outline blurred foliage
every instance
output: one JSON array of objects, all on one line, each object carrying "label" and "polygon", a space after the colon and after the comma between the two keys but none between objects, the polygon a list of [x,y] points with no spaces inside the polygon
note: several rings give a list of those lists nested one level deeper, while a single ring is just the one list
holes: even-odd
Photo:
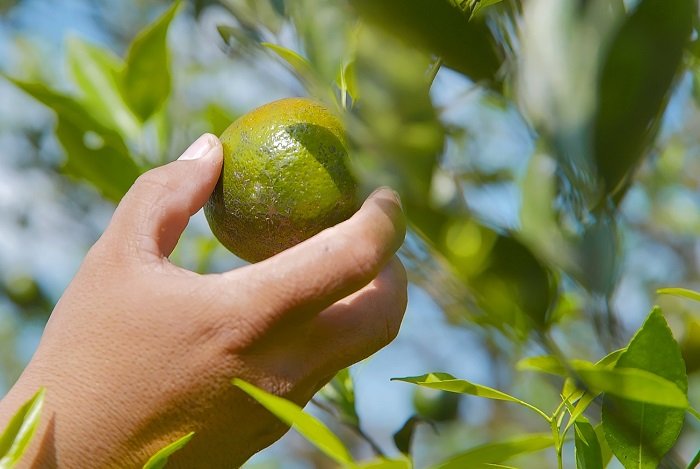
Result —
[{"label": "blurred foliage", "polygon": [[[53,129],[27,124],[11,131],[24,134],[37,153],[46,152],[46,139],[63,149],[50,163],[38,157],[33,165],[71,177],[66,190],[85,191],[84,182],[108,201],[117,202],[140,173],[169,159],[203,129],[219,133],[245,108],[235,108],[224,98],[230,78],[245,68],[266,86],[281,80],[291,94],[305,93],[326,102],[344,116],[353,150],[353,166],[365,192],[383,183],[399,190],[411,229],[401,253],[413,283],[428,293],[454,326],[478,329],[483,347],[493,357],[493,380],[518,381],[512,362],[525,353],[545,351],[550,358],[538,364],[558,376],[565,375],[562,402],[554,413],[540,411],[558,425],[553,435],[513,436],[501,429],[503,417],[513,421],[513,434],[531,431],[529,420],[502,414],[502,401],[489,410],[484,434],[459,447],[445,435],[443,453],[456,454],[452,464],[494,463],[552,446],[560,457],[565,443],[575,448],[578,467],[594,467],[612,451],[623,462],[633,444],[623,423],[638,423],[640,403],[618,405],[629,415],[606,427],[596,397],[602,380],[654,379],[615,371],[613,362],[585,362],[623,346],[638,325],[655,288],[677,282],[691,288],[700,285],[698,266],[700,151],[700,53],[697,6],[693,0],[529,0],[296,0],[235,0],[178,2],[134,0],[113,16],[108,1],[91,2],[91,11],[110,39],[99,44],[77,36],[65,41],[65,79],[46,69],[33,42],[17,33],[15,43],[21,65],[1,70],[9,83],[56,113]],[[698,307],[674,298],[662,299],[672,332],[653,315],[658,327],[645,326],[636,337],[646,334],[666,350],[659,364],[632,348],[620,357],[622,364],[671,381],[685,372],[698,375]],[[36,278],[23,275],[2,279],[2,317],[43,321],[55,300]],[[383,451],[369,436],[358,413],[352,376],[345,370],[318,397],[319,403],[381,458]],[[438,393],[438,412],[418,403],[395,435],[396,451],[413,454],[425,420],[436,420],[453,435],[460,424],[455,394]],[[215,270],[218,246],[206,232],[185,236],[173,259],[199,272]],[[681,450],[699,434],[697,423],[664,440],[644,460],[678,468]],[[457,391],[532,407],[529,401],[441,373],[431,374],[433,387],[462,385]],[[671,418],[678,429],[684,412],[657,405],[649,414]],[[13,376],[12,343],[3,340],[3,374]],[[10,17],[24,2],[0,2],[0,14]],[[603,417],[625,399],[605,395]],[[200,50],[199,33],[216,46],[218,55]],[[209,93],[190,95],[199,79]],[[542,464],[541,456],[533,455],[514,460]],[[2,326],[0,333],[12,337],[15,329]]]}]

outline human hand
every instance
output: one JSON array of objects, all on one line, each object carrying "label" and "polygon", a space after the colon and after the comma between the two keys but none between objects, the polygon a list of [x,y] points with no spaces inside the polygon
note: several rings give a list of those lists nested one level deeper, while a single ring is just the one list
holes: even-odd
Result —
[{"label": "human hand", "polygon": [[171,264],[168,259],[191,215],[203,206],[218,179],[222,162],[221,144],[213,135],[204,135],[177,161],[145,173],[124,197],[104,234],[90,250],[81,267],[51,315],[37,352],[21,377],[0,405],[0,429],[19,406],[41,386],[47,387],[42,422],[23,465],[39,467],[139,467],[156,451],[193,430],[197,433],[190,443],[171,458],[172,467],[235,467],[277,439],[287,430],[275,417],[230,384],[234,376],[303,405],[339,370],[368,356],[390,342],[397,334],[406,304],[406,273],[394,254],[402,242],[406,230],[398,201],[390,190],[376,191],[353,217],[268,260],[220,274],[200,275]]}]

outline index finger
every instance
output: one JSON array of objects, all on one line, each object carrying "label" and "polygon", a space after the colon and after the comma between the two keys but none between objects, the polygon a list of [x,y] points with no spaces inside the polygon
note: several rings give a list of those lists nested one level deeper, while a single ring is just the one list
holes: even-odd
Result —
[{"label": "index finger", "polygon": [[398,197],[392,190],[384,188],[374,192],[351,218],[323,231],[311,238],[264,261],[223,274],[224,279],[235,282],[237,289],[244,285],[267,307],[260,309],[268,312],[268,320],[275,321],[277,315],[283,315],[298,311],[316,313],[365,286],[377,276],[401,245],[405,236],[406,225]]}]

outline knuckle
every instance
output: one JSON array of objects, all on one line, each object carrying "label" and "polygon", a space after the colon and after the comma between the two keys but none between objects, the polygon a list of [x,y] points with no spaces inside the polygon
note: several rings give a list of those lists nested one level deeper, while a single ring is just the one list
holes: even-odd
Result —
[{"label": "knuckle", "polygon": [[376,244],[372,242],[358,242],[358,237],[347,234],[343,234],[341,238],[339,250],[344,253],[344,258],[348,265],[353,278],[359,282],[367,282],[372,279],[377,275],[381,261],[381,252],[376,248]]},{"label": "knuckle", "polygon": [[146,172],[139,176],[134,184],[135,191],[144,191],[155,190],[159,192],[166,191],[171,191],[175,189],[168,173],[161,168],[156,168]]}]

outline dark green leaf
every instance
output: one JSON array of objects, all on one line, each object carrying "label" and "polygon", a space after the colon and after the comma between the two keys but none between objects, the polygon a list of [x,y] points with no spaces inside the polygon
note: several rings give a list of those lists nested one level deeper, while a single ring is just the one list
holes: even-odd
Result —
[{"label": "dark green leaf", "polygon": [[352,458],[348,450],[338,438],[318,419],[304,412],[302,408],[291,402],[262,390],[240,379],[235,379],[231,382],[248,394],[269,411],[286,424],[293,427],[311,443],[324,453],[340,464],[352,464]]},{"label": "dark green leaf", "polygon": [[555,299],[557,287],[554,277],[532,252],[523,244],[512,237],[499,235],[492,247],[484,268],[471,282],[481,305],[488,313],[497,315],[510,326],[523,331],[530,329],[532,325],[542,328],[546,327],[549,317],[549,313]]},{"label": "dark green leaf", "polygon": [[[603,405],[603,427],[606,439],[612,451],[626,468],[656,468],[661,459],[673,446],[683,426],[685,410],[681,408],[673,408],[662,405],[653,405],[625,400],[606,393]],[[643,370],[676,385],[678,392],[684,397],[688,387],[685,367],[680,350],[660,310],[655,308],[630,343],[627,349],[619,358],[614,371],[636,369]]]},{"label": "dark green leaf", "polygon": [[172,4],[164,14],[137,35],[129,47],[126,58],[126,66],[122,79],[122,91],[126,101],[135,114],[145,121],[162,106],[170,94],[171,88],[170,59],[167,44],[167,34],[170,24],[180,5],[180,0]]},{"label": "dark green leaf", "polygon": [[195,433],[196,432],[190,432],[174,442],[164,447],[151,457],[143,467],[143,469],[163,469],[166,465],[170,456],[174,453],[182,448],[191,440]]},{"label": "dark green leaf", "polygon": [[7,426],[0,435],[0,468],[5,469],[9,469],[15,466],[20,460],[31,442],[37,427],[39,423],[44,402],[45,388],[40,388],[34,396],[21,406],[13,416]]},{"label": "dark green leaf", "polygon": [[576,419],[574,426],[575,434],[575,452],[577,469],[603,469],[601,450],[597,435],[593,427],[585,417],[581,416]]},{"label": "dark green leaf", "polygon": [[684,49],[690,38],[695,7],[693,0],[642,0],[625,21],[615,36],[607,53],[600,78],[598,108],[594,123],[594,151],[596,164],[607,195],[623,190],[628,177],[642,159],[653,139],[668,98],[671,86],[679,71]]},{"label": "dark green leaf", "polygon": [[483,18],[476,18],[470,21],[470,14],[462,11],[448,0],[352,0],[351,3],[363,18],[385,29],[411,45],[418,46],[441,57],[446,65],[464,74],[475,81],[486,81],[493,84],[499,81],[498,74],[503,61],[503,55],[496,45],[492,34]]},{"label": "dark green leaf", "polygon": [[452,469],[479,468],[483,467],[487,464],[497,464],[506,461],[515,456],[526,453],[538,451],[553,446],[554,442],[553,438],[551,434],[531,434],[514,438],[510,440],[482,445],[471,449],[433,467],[432,469]]},{"label": "dark green leaf", "polygon": [[394,433],[393,438],[396,448],[402,453],[406,455],[411,455],[411,448],[416,427],[422,420],[414,416],[409,417],[398,431]]}]

